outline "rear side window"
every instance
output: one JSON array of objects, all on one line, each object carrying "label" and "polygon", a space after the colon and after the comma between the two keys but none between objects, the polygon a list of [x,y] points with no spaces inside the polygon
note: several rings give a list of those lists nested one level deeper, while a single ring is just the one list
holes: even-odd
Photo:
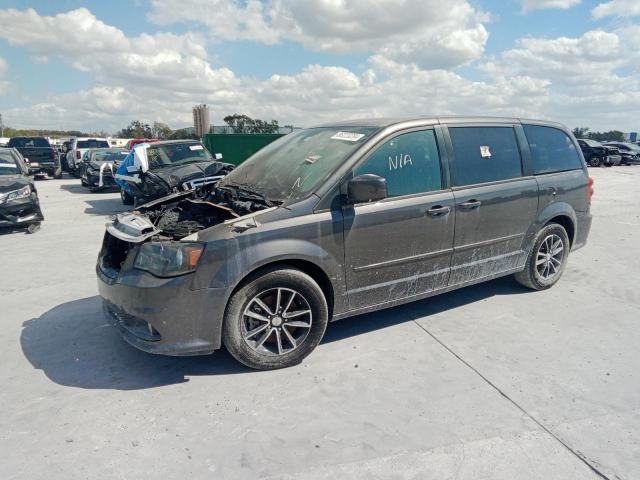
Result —
[{"label": "rear side window", "polygon": [[532,125],[523,125],[524,130],[530,147],[533,164],[533,174],[539,174],[580,169],[582,168],[582,163],[574,144],[568,135],[564,132],[556,128]]},{"label": "rear side window", "polygon": [[374,174],[385,178],[387,182],[388,194],[391,197],[441,190],[442,188],[440,161],[435,134],[434,130],[426,130],[399,135],[386,142],[381,146],[360,166],[355,171],[353,175]]},{"label": "rear side window", "polygon": [[454,186],[463,186],[516,178],[522,175],[521,157],[514,129],[510,127],[449,127],[454,153],[454,159],[452,163],[452,178]]},{"label": "rear side window", "polygon": [[9,145],[11,147],[23,148],[44,147],[50,147],[48,140],[42,137],[34,137],[30,138],[14,138],[10,140]]},{"label": "rear side window", "polygon": [[92,139],[90,140],[78,140],[76,148],[81,149],[92,148],[109,148],[108,142],[104,140],[98,140]]}]

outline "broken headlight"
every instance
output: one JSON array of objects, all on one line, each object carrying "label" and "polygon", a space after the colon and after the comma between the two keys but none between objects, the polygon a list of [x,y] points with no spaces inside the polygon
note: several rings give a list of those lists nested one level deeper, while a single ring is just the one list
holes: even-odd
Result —
[{"label": "broken headlight", "polygon": [[28,185],[24,187],[4,194],[0,194],[0,204],[6,203],[27,197],[31,196],[31,187]]},{"label": "broken headlight", "polygon": [[134,267],[138,269],[147,271],[152,274],[159,277],[170,277],[177,276],[193,272],[196,268],[204,247],[204,245],[199,243],[183,242],[170,243],[156,242],[150,242],[142,245],[139,250],[134,263]]}]

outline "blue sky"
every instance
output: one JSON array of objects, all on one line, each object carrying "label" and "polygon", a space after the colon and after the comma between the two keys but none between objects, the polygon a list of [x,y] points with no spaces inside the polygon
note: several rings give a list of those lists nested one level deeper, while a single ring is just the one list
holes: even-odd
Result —
[{"label": "blue sky", "polygon": [[138,0],[86,1],[3,0],[0,9],[0,109],[7,125],[116,130],[134,119],[165,122],[175,127],[189,124],[192,103],[211,103],[216,124],[227,114],[238,112],[306,125],[337,118],[424,113],[478,113],[542,117],[594,128],[636,129],[635,113],[640,105],[637,63],[640,49],[639,2],[635,0],[453,0],[449,3],[432,0],[364,0],[298,2],[291,0]]}]

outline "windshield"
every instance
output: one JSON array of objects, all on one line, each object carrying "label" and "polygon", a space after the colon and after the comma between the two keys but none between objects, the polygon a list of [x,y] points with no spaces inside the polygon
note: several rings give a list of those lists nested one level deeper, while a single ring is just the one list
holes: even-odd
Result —
[{"label": "windshield", "polygon": [[172,166],[183,165],[189,163],[211,161],[214,159],[202,144],[190,142],[191,143],[176,143],[161,145],[155,145],[148,147],[147,152],[148,163],[150,169],[157,169]]},{"label": "windshield", "polygon": [[0,151],[0,175],[18,175],[22,173],[21,170],[13,156],[10,151]]},{"label": "windshield", "polygon": [[122,160],[129,153],[124,149],[112,149],[106,150],[93,152],[92,160],[98,162],[113,162]]},{"label": "windshield", "polygon": [[34,137],[28,138],[12,138],[9,143],[9,146],[14,147],[20,148],[43,147],[50,147],[49,142],[45,138],[41,137]]},{"label": "windshield", "polygon": [[347,157],[367,140],[378,129],[373,127],[321,127],[302,130],[282,137],[257,152],[220,181],[219,186],[240,186],[257,192],[274,201],[295,200],[302,199],[332,173]]},{"label": "windshield", "polygon": [[97,148],[109,148],[110,146],[106,140],[88,139],[90,140],[78,140],[76,148],[80,149]]}]

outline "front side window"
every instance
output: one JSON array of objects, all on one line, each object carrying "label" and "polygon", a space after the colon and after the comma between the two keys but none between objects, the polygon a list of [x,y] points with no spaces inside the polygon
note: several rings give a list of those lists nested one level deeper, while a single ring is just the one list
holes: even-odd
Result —
[{"label": "front side window", "polygon": [[385,178],[387,182],[388,194],[391,197],[441,190],[442,185],[440,161],[435,133],[432,129],[403,134],[389,140],[375,150],[373,154],[361,165],[355,170],[354,175],[373,174]]},{"label": "front side window", "polygon": [[449,127],[454,154],[452,165],[452,179],[454,186],[462,186],[478,184],[515,178],[522,176],[522,170],[521,157],[514,129],[510,127]]},{"label": "front side window", "polygon": [[583,167],[577,150],[571,138],[564,132],[558,129],[551,127],[532,125],[523,125],[524,130],[530,147],[532,157],[534,174],[540,174],[580,169]]}]

